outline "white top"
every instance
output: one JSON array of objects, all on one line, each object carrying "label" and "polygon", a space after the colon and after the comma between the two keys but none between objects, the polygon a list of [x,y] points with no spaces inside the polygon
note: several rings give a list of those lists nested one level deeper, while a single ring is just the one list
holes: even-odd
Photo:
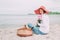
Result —
[{"label": "white top", "polygon": [[42,17],[42,23],[37,25],[41,25],[40,26],[39,30],[43,32],[44,33],[48,33],[49,31],[49,18],[47,14],[43,14]]}]

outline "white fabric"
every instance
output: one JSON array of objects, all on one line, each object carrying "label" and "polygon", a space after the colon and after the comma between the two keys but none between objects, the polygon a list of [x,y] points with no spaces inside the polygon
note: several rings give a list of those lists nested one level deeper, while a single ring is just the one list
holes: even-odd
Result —
[{"label": "white fabric", "polygon": [[44,33],[48,33],[49,31],[49,18],[47,14],[43,14],[42,17],[42,22],[43,23],[39,24],[40,26],[39,30],[43,32]]}]

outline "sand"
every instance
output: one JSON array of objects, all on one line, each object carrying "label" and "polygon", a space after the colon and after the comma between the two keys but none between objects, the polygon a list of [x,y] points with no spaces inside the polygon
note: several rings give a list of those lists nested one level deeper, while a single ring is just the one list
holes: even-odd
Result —
[{"label": "sand", "polygon": [[50,25],[50,32],[46,35],[39,35],[33,34],[33,36],[25,37],[20,37],[15,34],[17,34],[17,30],[19,27],[10,28],[0,29],[0,40],[60,40],[60,25],[58,24],[53,24],[55,25]]}]

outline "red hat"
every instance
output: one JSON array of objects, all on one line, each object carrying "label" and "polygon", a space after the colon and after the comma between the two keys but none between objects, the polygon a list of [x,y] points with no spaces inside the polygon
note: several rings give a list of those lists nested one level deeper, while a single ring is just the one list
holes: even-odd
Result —
[{"label": "red hat", "polygon": [[40,11],[40,9],[43,9],[45,12],[45,14],[48,14],[48,10],[45,10],[47,9],[43,6],[41,6],[41,7],[37,9],[34,11],[36,15],[37,14],[41,14]]}]

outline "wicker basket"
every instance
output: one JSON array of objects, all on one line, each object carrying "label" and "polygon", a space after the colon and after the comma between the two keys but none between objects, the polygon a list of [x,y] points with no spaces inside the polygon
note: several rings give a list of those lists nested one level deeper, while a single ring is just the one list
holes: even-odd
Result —
[{"label": "wicker basket", "polygon": [[32,36],[33,33],[31,29],[26,27],[25,25],[24,27],[17,30],[17,35],[23,37]]}]

